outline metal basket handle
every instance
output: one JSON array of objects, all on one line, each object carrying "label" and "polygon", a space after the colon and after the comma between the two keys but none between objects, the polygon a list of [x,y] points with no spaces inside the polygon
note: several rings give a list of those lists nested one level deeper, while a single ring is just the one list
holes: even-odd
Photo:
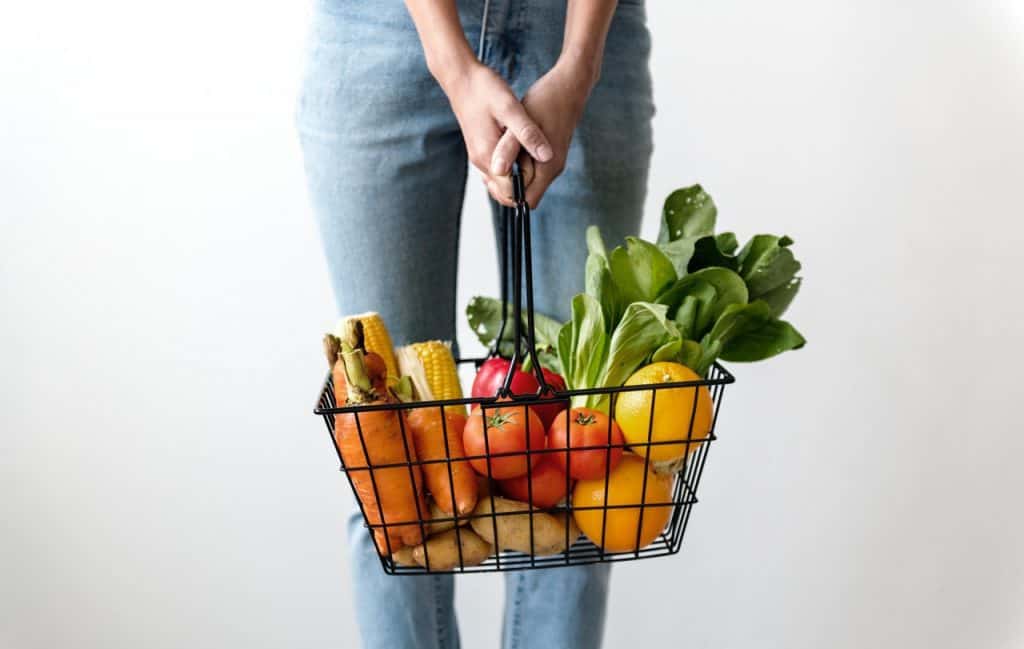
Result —
[{"label": "metal basket handle", "polygon": [[[502,319],[498,334],[489,356],[498,356],[498,349],[507,326],[509,294],[511,288],[511,294],[514,340],[512,357],[504,381],[496,396],[514,398],[510,388],[516,368],[520,365],[522,357],[521,347],[525,343],[532,370],[540,387],[536,395],[525,395],[531,398],[553,391],[546,380],[537,358],[535,337],[530,226],[530,209],[526,202],[522,171],[518,162],[513,165],[512,176],[514,207],[502,206],[501,211],[504,244],[501,248],[501,287]],[[526,330],[523,332],[523,281],[525,277]]]}]

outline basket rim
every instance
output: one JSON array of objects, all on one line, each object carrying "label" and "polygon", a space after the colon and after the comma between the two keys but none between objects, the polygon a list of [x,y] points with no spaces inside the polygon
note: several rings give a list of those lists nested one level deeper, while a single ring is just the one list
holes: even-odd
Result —
[{"label": "basket rim", "polygon": [[[735,376],[716,360],[712,366],[718,376],[714,378],[654,384],[623,385],[592,388],[557,390],[550,390],[547,396],[542,397],[538,394],[522,395],[514,395],[510,400],[528,405],[537,404],[541,405],[549,404],[553,401],[567,401],[576,396],[605,395],[653,389],[661,390],[679,388],[722,386],[735,383]],[[324,395],[329,392],[333,393],[333,384],[330,372],[328,372],[314,408],[314,415],[329,415],[386,410],[411,410],[436,407],[486,405],[498,402],[498,396],[464,398],[363,405],[325,407],[321,405]],[[457,363],[476,363],[487,359],[481,358],[457,359]]]}]

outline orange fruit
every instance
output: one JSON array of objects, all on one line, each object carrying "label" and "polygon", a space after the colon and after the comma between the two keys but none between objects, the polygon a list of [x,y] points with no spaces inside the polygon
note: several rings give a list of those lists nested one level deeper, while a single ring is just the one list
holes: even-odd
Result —
[{"label": "orange fruit", "polygon": [[[713,407],[710,392],[703,386],[621,392],[615,406],[615,419],[632,450],[642,456],[649,455],[651,461],[657,463],[670,463],[682,459],[688,448],[690,453],[697,449],[700,441],[707,437],[711,429],[713,417]],[[649,385],[700,380],[699,376],[686,366],[671,362],[655,362],[636,371],[624,385]],[[648,445],[648,439],[652,442],[669,442],[677,440],[683,443]],[[652,421],[652,399],[654,404]]]},{"label": "orange fruit", "polygon": [[[607,482],[607,500],[605,496],[605,477],[577,481],[571,498],[575,519],[580,529],[595,545],[602,546],[602,521],[605,516],[605,509],[579,509],[587,507],[604,507],[608,505],[637,505],[633,507],[607,509],[603,543],[603,548],[610,552],[623,552],[645,547],[655,540],[665,527],[672,511],[672,505],[644,506],[642,523],[640,519],[641,510],[640,503],[670,503],[673,476],[658,474],[646,467],[643,458],[627,453],[610,473]],[[647,475],[646,489],[643,481]]]}]

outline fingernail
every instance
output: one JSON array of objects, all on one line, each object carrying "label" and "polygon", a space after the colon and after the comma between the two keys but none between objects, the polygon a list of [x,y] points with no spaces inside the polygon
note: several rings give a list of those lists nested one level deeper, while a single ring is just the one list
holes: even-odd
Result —
[{"label": "fingernail", "polygon": [[495,158],[492,162],[492,173],[499,174],[505,174],[507,167],[507,161],[502,158]]},{"label": "fingernail", "polygon": [[538,158],[541,162],[545,162],[551,159],[553,155],[553,152],[550,146],[545,144],[539,146],[537,152],[538,154]]}]

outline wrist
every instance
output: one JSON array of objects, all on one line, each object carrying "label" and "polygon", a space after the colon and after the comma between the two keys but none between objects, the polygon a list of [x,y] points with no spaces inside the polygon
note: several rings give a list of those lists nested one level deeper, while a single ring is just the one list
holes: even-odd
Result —
[{"label": "wrist", "polygon": [[465,79],[478,62],[466,42],[462,42],[457,45],[441,50],[435,50],[427,51],[425,55],[428,69],[431,74],[446,93],[461,79]]},{"label": "wrist", "polygon": [[555,69],[560,70],[571,82],[573,88],[582,99],[586,99],[600,78],[602,53],[591,49],[565,46],[555,64]]}]

